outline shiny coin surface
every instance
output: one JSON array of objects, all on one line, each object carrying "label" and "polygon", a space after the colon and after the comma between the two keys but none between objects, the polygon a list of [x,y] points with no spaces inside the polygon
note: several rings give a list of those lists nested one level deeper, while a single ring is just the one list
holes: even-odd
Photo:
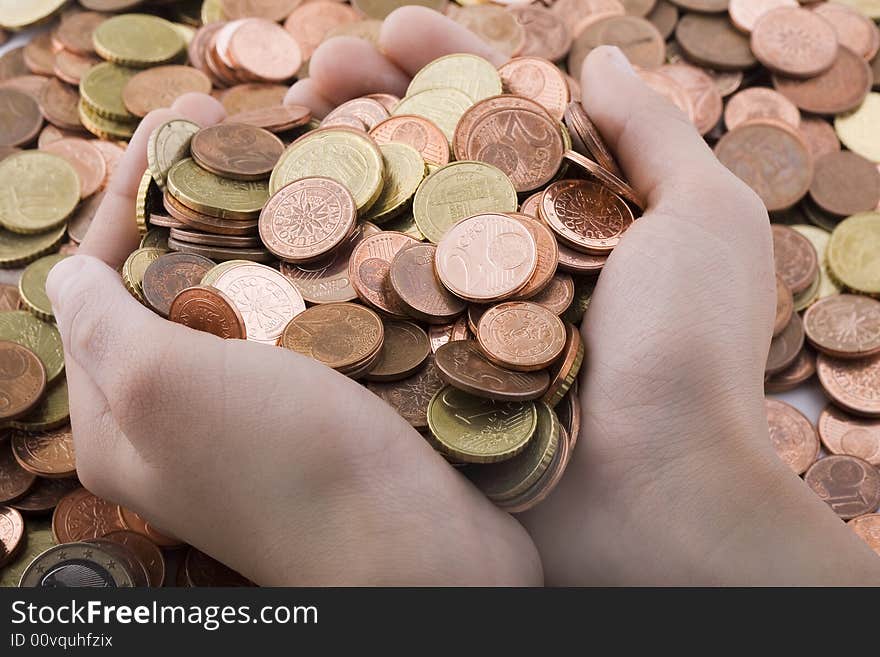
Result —
[{"label": "shiny coin surface", "polygon": [[79,588],[83,587],[104,588],[130,588],[137,585],[136,573],[121,559],[116,551],[108,547],[84,542],[69,542],[51,548],[34,559],[23,573],[20,584],[21,588]]},{"label": "shiny coin surface", "polygon": [[7,341],[0,341],[0,421],[12,419],[25,415],[38,404],[46,389],[47,383],[46,370],[41,360],[33,351],[15,342]]},{"label": "shiny coin surface", "polygon": [[818,432],[824,446],[830,453],[854,456],[864,460],[875,466],[880,466],[880,421],[854,417],[833,405],[828,405],[821,413],[817,424]]},{"label": "shiny coin surface", "polygon": [[502,401],[524,401],[538,399],[545,393],[549,384],[549,374],[543,370],[532,372],[519,372],[503,368],[493,363],[482,353],[474,340],[456,340],[445,343],[435,350],[436,365],[440,375],[449,385],[474,395]]},{"label": "shiny coin surface", "polygon": [[818,458],[820,445],[818,436],[812,424],[802,413],[792,406],[784,402],[773,399],[766,399],[765,403],[771,443],[782,461],[788,465],[797,475],[803,474]]},{"label": "shiny coin surface", "polygon": [[76,476],[76,463],[72,433],[69,425],[56,430],[38,434],[16,431],[11,434],[11,443],[14,456],[21,466],[28,471],[40,477],[53,478],[63,478]]},{"label": "shiny coin surface", "polygon": [[429,356],[425,363],[417,372],[403,380],[385,383],[372,381],[367,384],[368,389],[392,407],[396,412],[416,429],[428,429],[427,415],[429,404],[434,395],[446,385],[439,375],[439,371],[435,364],[433,356]]},{"label": "shiny coin surface", "polygon": [[804,327],[807,337],[813,346],[824,353],[840,358],[862,358],[880,353],[880,301],[864,296],[844,294],[827,297],[813,304],[804,315]]},{"label": "shiny coin surface", "polygon": [[616,246],[621,236],[633,221],[632,211],[620,198],[606,187],[590,181],[580,180],[564,180],[552,184],[545,190],[540,208],[541,217],[559,237],[575,249],[591,253],[606,254]]},{"label": "shiny coin surface", "polygon": [[551,364],[562,352],[566,343],[566,329],[559,317],[541,306],[527,302],[506,302],[494,306],[482,315],[477,326],[476,337],[481,350],[491,361],[514,370],[527,371],[542,369]]},{"label": "shiny coin surface", "polygon": [[398,252],[392,260],[389,275],[389,282],[400,299],[407,307],[407,312],[417,318],[433,324],[442,323],[453,319],[463,313],[466,307],[466,303],[447,290],[440,282],[435,272],[435,259],[436,247],[430,244],[413,244]]},{"label": "shiny coin surface", "polygon": [[24,520],[18,510],[4,506],[0,506],[0,567],[4,566],[15,558],[23,544],[25,533]]},{"label": "shiny coin surface", "polygon": [[403,319],[407,318],[407,308],[397,295],[390,283],[390,270],[393,259],[402,250],[419,243],[416,239],[401,233],[383,231],[367,237],[354,248],[349,261],[348,269],[349,279],[359,298],[373,307],[394,318]]},{"label": "shiny coin surface", "polygon": [[55,510],[52,519],[52,531],[58,543],[72,543],[83,540],[95,538],[100,538],[109,532],[124,529],[116,514],[116,505],[94,495],[84,488],[78,488],[70,493],[61,500]]},{"label": "shiny coin surface", "polygon": [[880,472],[868,463],[855,457],[842,455],[832,455],[819,460],[808,470],[804,478],[807,485],[843,519],[849,519],[875,511],[880,504]]},{"label": "shiny coin surface", "polygon": [[192,157],[199,166],[225,178],[248,181],[268,178],[285,148],[283,142],[270,132],[256,127],[241,124],[223,123],[200,130],[194,135],[191,142]]},{"label": "shiny coin surface", "polygon": [[780,276],[793,294],[798,294],[806,290],[813,282],[818,274],[818,256],[811,242],[801,234],[787,226],[774,223],[771,227],[773,236],[774,258],[777,275]]},{"label": "shiny coin surface", "polygon": [[201,256],[181,253],[165,253],[149,264],[144,272],[141,287],[145,302],[156,312],[164,317],[168,317],[173,300],[182,290],[199,284],[207,271],[214,266],[214,262]]},{"label": "shiny coin surface", "polygon": [[427,335],[423,329],[413,322],[395,321],[383,321],[384,334],[382,346],[377,361],[365,376],[365,380],[378,381],[392,381],[405,379],[419,369],[430,353],[430,344]]},{"label": "shiny coin surface", "polygon": [[820,354],[817,359],[817,374],[824,391],[837,404],[850,412],[869,417],[880,417],[880,356],[853,360],[845,360]]},{"label": "shiny coin surface", "polygon": [[243,339],[247,337],[246,326],[240,312],[230,298],[218,289],[206,286],[194,286],[180,291],[172,302],[169,311],[169,319],[174,322],[227,339]]}]

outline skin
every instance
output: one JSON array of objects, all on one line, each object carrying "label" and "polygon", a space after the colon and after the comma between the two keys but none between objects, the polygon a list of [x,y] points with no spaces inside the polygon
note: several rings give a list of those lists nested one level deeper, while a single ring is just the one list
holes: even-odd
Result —
[{"label": "skin", "polygon": [[[139,243],[133,213],[137,183],[146,166],[145,143],[153,128],[175,115],[209,125],[223,119],[222,106],[207,96],[189,95],[147,117],[137,131],[79,254],[55,266],[47,286],[64,342],[80,480],[93,492],[139,512],[156,525],[211,554],[262,585],[398,584],[536,585],[631,584],[880,584],[880,560],[776,457],[770,445],[763,404],[763,372],[774,314],[775,292],[768,217],[759,199],[717,161],[684,115],[642,84],[617,49],[602,47],[588,55],[582,79],[585,106],[648,207],[608,259],[582,327],[588,355],[581,375],[582,437],[560,486],[541,506],[515,519],[495,508],[395,413],[361,386],[293,352],[241,341],[226,341],[163,320],[134,301],[114,270]],[[411,74],[436,57],[453,52],[474,52],[501,64],[504,59],[455,22],[422,8],[405,7],[387,17],[378,49],[349,37],[329,40],[313,56],[310,79],[292,85],[286,102],[306,104],[320,117],[338,102],[373,91],[403,94]]]}]

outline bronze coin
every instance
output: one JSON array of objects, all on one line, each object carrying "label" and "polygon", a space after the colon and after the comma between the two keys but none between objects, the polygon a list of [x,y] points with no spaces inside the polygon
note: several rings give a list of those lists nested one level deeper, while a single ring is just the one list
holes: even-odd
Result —
[{"label": "bronze coin", "polygon": [[765,368],[765,375],[773,375],[786,369],[796,360],[804,344],[804,332],[801,318],[797,313],[793,313],[788,325],[780,334],[772,339]]},{"label": "bronze coin", "polygon": [[519,371],[532,371],[545,368],[559,357],[566,345],[566,328],[560,318],[543,307],[527,302],[505,302],[492,307],[482,315],[477,326],[476,336],[479,347],[490,360],[498,365]]},{"label": "bronze coin", "polygon": [[125,529],[118,517],[115,505],[94,495],[84,488],[78,488],[71,492],[59,501],[52,516],[52,531],[57,543],[70,543],[89,539],[100,538],[110,532]]},{"label": "bronze coin", "polygon": [[268,201],[261,212],[259,222],[260,236],[267,249],[284,262],[300,263],[317,260],[340,246],[354,230],[357,216],[357,207],[351,194],[345,186],[332,179],[320,177],[309,177],[292,182],[278,190]]},{"label": "bronze coin", "polygon": [[528,282],[516,295],[518,300],[531,299],[543,293],[553,281],[559,259],[559,249],[555,235],[544,223],[527,215],[515,213],[508,213],[508,216],[520,222],[529,232],[536,243],[537,251],[537,264],[534,272]]},{"label": "bronze coin", "polygon": [[880,556],[880,514],[865,514],[851,520],[847,523],[859,537],[863,539],[868,545],[872,549]]},{"label": "bronze coin", "polygon": [[178,242],[184,242],[206,246],[216,247],[256,249],[262,246],[262,242],[258,236],[241,236],[219,235],[172,227],[170,229],[167,237],[171,238]]},{"label": "bronze coin", "polygon": [[13,89],[19,91],[28,95],[38,103],[40,99],[43,89],[48,83],[49,79],[43,76],[33,75],[28,75],[11,78],[6,80],[0,81],[0,89]]},{"label": "bronze coin", "polygon": [[192,139],[191,144],[192,158],[203,168],[225,178],[248,181],[264,179],[268,177],[284,150],[284,144],[272,133],[262,129],[242,124],[224,123],[199,130]]},{"label": "bronze coin", "polygon": [[263,18],[275,22],[281,22],[288,16],[301,4],[301,0],[221,0],[222,14],[229,20],[236,20],[241,18],[256,17]]},{"label": "bronze coin", "polygon": [[797,79],[774,75],[772,79],[774,88],[801,109],[808,112],[827,115],[844,113],[855,109],[860,106],[870,90],[873,76],[870,66],[857,54],[848,49],[844,44],[839,47],[836,57],[831,67],[820,75],[806,79]]},{"label": "bronze coin", "polygon": [[765,121],[745,123],[725,134],[714,147],[715,154],[724,165],[753,189],[764,202],[769,212],[784,210],[798,202],[807,192],[812,179],[813,169],[812,159],[807,145],[797,133],[778,124]]},{"label": "bronze coin", "polygon": [[556,362],[550,369],[550,384],[542,400],[552,408],[558,405],[574,384],[583,362],[585,350],[582,338],[578,329],[570,323],[566,323],[566,343],[562,354]]},{"label": "bronze coin", "polygon": [[828,504],[837,515],[845,520],[876,511],[880,503],[880,473],[870,464],[858,458],[846,455],[832,455],[819,460],[809,469],[804,477],[805,481],[816,494]]},{"label": "bronze coin", "polygon": [[824,446],[830,453],[854,456],[864,460],[875,466],[880,466],[880,421],[854,417],[830,404],[821,413],[817,424],[820,437]]},{"label": "bronze coin", "polygon": [[10,88],[0,88],[0,146],[13,147],[22,146],[33,142],[42,127],[43,120],[38,103],[29,94]]},{"label": "bronze coin", "polygon": [[558,244],[559,256],[558,269],[574,274],[595,275],[601,271],[607,261],[608,255],[603,255],[582,253],[571,248],[564,244]]},{"label": "bronze coin", "polygon": [[215,266],[214,262],[201,256],[182,253],[167,253],[162,255],[148,266],[144,273],[142,287],[143,297],[149,307],[164,317],[168,317],[172,302],[179,293],[184,289],[199,285],[206,272]]},{"label": "bronze coin", "polygon": [[307,302],[315,304],[351,301],[359,298],[349,278],[349,261],[354,248],[368,236],[377,234],[382,231],[370,222],[359,222],[346,240],[330,254],[321,260],[305,264],[297,264],[281,263],[280,272],[294,284]]},{"label": "bronze coin", "polygon": [[57,505],[61,498],[80,486],[79,482],[75,477],[52,479],[38,477],[30,490],[22,497],[9,504],[26,515],[38,515],[50,513]]},{"label": "bronze coin", "polygon": [[777,274],[776,279],[777,300],[775,317],[773,331],[772,335],[775,337],[781,333],[789,323],[794,310],[792,293],[782,277]]},{"label": "bronze coin", "polygon": [[234,30],[229,39],[229,57],[236,63],[236,67],[251,79],[257,81],[276,83],[284,82],[294,77],[303,62],[303,58],[300,46],[292,35],[275,22],[258,18],[248,18],[241,21]]},{"label": "bronze coin", "polygon": [[777,224],[771,225],[773,239],[774,257],[776,272],[783,280],[793,294],[799,294],[809,288],[818,274],[818,256],[811,242],[804,236],[788,226]]},{"label": "bronze coin", "polygon": [[846,360],[819,354],[816,365],[818,377],[824,391],[835,403],[853,413],[869,417],[880,417],[880,355],[856,360]]},{"label": "bronze coin", "polygon": [[78,55],[68,51],[62,50],[56,54],[54,65],[54,73],[56,77],[69,84],[74,85],[78,85],[89,69],[101,62],[97,57]]},{"label": "bronze coin", "polygon": [[68,221],[68,235],[72,241],[78,244],[84,240],[88,230],[104,198],[104,191],[99,191],[80,203]]},{"label": "bronze coin", "polygon": [[642,210],[645,207],[643,201],[637,196],[634,189],[627,183],[611,172],[589,158],[582,155],[574,151],[568,150],[563,155],[564,159],[574,164],[604,186]]},{"label": "bronze coin", "polygon": [[345,125],[345,121],[338,121],[338,119],[353,118],[363,125],[363,129],[370,131],[389,118],[389,113],[383,104],[374,99],[363,97],[346,101],[332,110],[320,123],[320,127],[327,127],[337,125]]},{"label": "bronze coin", "polygon": [[814,117],[802,118],[799,127],[799,132],[806,142],[815,163],[824,154],[839,152],[841,149],[841,145],[837,137],[833,127],[829,122],[823,119]]},{"label": "bronze coin", "polygon": [[694,119],[694,109],[689,95],[682,85],[675,79],[667,75],[659,69],[655,70],[637,69],[636,73],[649,88],[665,98],[676,107],[693,123]]},{"label": "bronze coin", "polygon": [[570,101],[570,93],[564,74],[548,60],[537,57],[521,56],[508,61],[498,69],[505,92],[532,99],[542,106],[555,121],[561,121]]},{"label": "bronze coin", "polygon": [[836,34],[831,24],[817,13],[798,7],[780,7],[765,13],[759,17],[752,30],[750,43],[752,51],[758,60],[771,71],[796,78],[807,78],[816,76],[831,67],[837,54],[838,43]]},{"label": "bronze coin", "polygon": [[813,179],[809,189],[810,197],[817,206],[825,212],[843,217],[874,210],[880,202],[880,172],[874,163],[855,153],[848,151],[841,151],[825,155],[816,161]]},{"label": "bronze coin", "polygon": [[53,68],[55,56],[51,33],[47,32],[43,32],[37,34],[30,39],[25,46],[23,55],[25,63],[29,69],[34,74],[48,76],[53,75]]},{"label": "bronze coin", "polygon": [[572,39],[572,31],[564,19],[539,3],[534,4],[518,4],[507,7],[509,13],[513,14],[517,21],[523,28],[525,32],[525,42],[520,52],[520,56],[529,56],[540,57],[553,62],[562,59],[571,47]]},{"label": "bronze coin", "polygon": [[258,220],[225,219],[204,214],[191,209],[182,204],[166,191],[163,197],[163,205],[168,214],[179,222],[189,227],[205,232],[224,235],[245,236],[252,235],[258,231]]},{"label": "bronze coin", "polygon": [[40,477],[53,478],[68,478],[76,475],[76,464],[73,439],[70,425],[59,429],[38,434],[16,431],[12,433],[11,438],[12,450],[17,461],[24,469]]},{"label": "bronze coin", "polygon": [[0,567],[4,566],[15,558],[24,542],[25,532],[25,526],[24,521],[20,513],[16,509],[5,506],[0,506]]},{"label": "bronze coin", "polygon": [[0,439],[0,504],[5,504],[16,500],[26,494],[34,484],[36,479],[35,475],[23,469],[14,457],[10,441],[6,439]]},{"label": "bronze coin", "polygon": [[449,163],[450,155],[449,143],[446,137],[436,124],[424,117],[412,115],[397,115],[386,119],[371,129],[369,134],[378,145],[394,142],[407,144],[419,152],[427,163],[439,166],[443,166]]},{"label": "bronze coin", "polygon": [[78,91],[74,88],[56,79],[52,78],[43,88],[39,102],[39,106],[45,119],[59,129],[74,131],[82,131],[83,127],[79,117],[78,105],[80,99]]},{"label": "bronze coin", "polygon": [[819,455],[820,446],[819,439],[812,424],[799,410],[784,402],[774,399],[765,399],[765,406],[768,422],[771,443],[782,461],[788,465],[797,475],[803,474],[815,462]]},{"label": "bronze coin", "polygon": [[621,198],[604,186],[585,180],[563,180],[551,184],[544,192],[540,208],[541,216],[558,237],[577,250],[606,256],[617,244],[621,236],[633,221],[632,211]]},{"label": "bronze coin", "polygon": [[665,62],[665,41],[655,26],[644,18],[623,15],[625,16],[609,16],[588,24],[575,36],[568,58],[568,71],[575,79],[580,79],[584,59],[591,50],[602,45],[611,45],[619,47],[633,65],[648,69],[657,68]]},{"label": "bronze coin", "polygon": [[766,378],[764,384],[765,392],[774,394],[792,390],[812,377],[816,371],[816,356],[813,350],[805,346],[791,365],[779,372]]},{"label": "bronze coin", "polygon": [[530,302],[543,307],[558,315],[563,314],[571,304],[574,298],[574,291],[575,287],[573,278],[570,274],[562,272],[557,272],[550,281],[549,285],[536,295],[528,299]]},{"label": "bronze coin", "polygon": [[801,120],[800,113],[797,107],[783,95],[776,91],[763,87],[749,87],[738,92],[730,98],[724,111],[724,121],[729,131],[751,121],[766,119],[778,120],[798,129]]},{"label": "bronze coin", "polygon": [[81,190],[81,198],[86,199],[103,187],[107,177],[107,168],[106,161],[99,150],[88,140],[77,138],[64,138],[46,145],[40,149],[65,159],[75,170],[79,177]]},{"label": "bronze coin", "polygon": [[238,309],[226,295],[213,287],[200,285],[184,289],[178,293],[171,303],[168,318],[172,321],[197,330],[211,333],[225,339],[246,339],[247,335],[244,321]]},{"label": "bronze coin", "polygon": [[25,415],[39,403],[45,393],[47,384],[47,375],[45,367],[39,357],[27,347],[11,341],[0,341],[0,421],[14,419]]},{"label": "bronze coin", "polygon": [[844,44],[867,61],[871,60],[877,53],[880,48],[880,28],[869,18],[856,8],[836,3],[823,3],[812,7],[813,12],[821,16],[831,24],[837,35],[839,44]]},{"label": "bronze coin", "polygon": [[435,355],[436,364],[440,377],[452,386],[474,395],[501,401],[524,401],[538,399],[545,393],[549,384],[549,374],[544,370],[529,372],[517,372],[499,366],[488,360],[478,347],[474,340],[458,340],[448,342],[437,349]]},{"label": "bronze coin", "polygon": [[[586,157],[591,158],[604,169],[618,177],[624,176],[598,130],[591,120],[579,101],[572,101],[565,110],[564,121],[575,144],[580,143],[582,147],[576,150]],[[533,213],[522,210],[526,214]]]},{"label": "bronze coin", "polygon": [[24,62],[24,47],[17,47],[9,50],[0,57],[0,80],[4,80],[15,77],[32,74]]},{"label": "bronze coin", "polygon": [[82,11],[63,15],[60,22],[52,37],[66,50],[81,55],[88,55],[96,53],[92,38],[93,31],[108,18],[107,14],[89,11]]},{"label": "bronze coin", "polygon": [[710,15],[691,13],[683,16],[676,27],[675,33],[676,39],[682,50],[689,60],[699,65],[722,71],[733,71],[742,70],[752,67],[756,62],[749,43],[749,37],[735,29],[727,16]]},{"label": "bronze coin", "polygon": [[182,568],[188,586],[197,587],[245,587],[254,586],[251,582],[235,571],[197,549],[190,547],[183,560]]},{"label": "bronze coin", "polygon": [[449,292],[440,282],[435,272],[435,261],[436,247],[431,244],[417,243],[398,252],[392,260],[389,275],[390,284],[402,302],[406,305],[408,313],[417,318],[432,324],[443,323],[450,321],[464,312],[466,303]]},{"label": "bronze coin", "polygon": [[105,534],[103,539],[126,547],[132,552],[146,571],[150,587],[161,587],[165,578],[166,566],[164,556],[158,546],[141,534],[127,530],[117,530]]},{"label": "bronze coin", "polygon": [[798,0],[730,0],[728,11],[731,21],[737,29],[745,33],[751,33],[757,20],[764,14],[773,9],[780,7],[798,7]]},{"label": "bronze coin", "polygon": [[664,65],[659,72],[677,82],[688,96],[692,110],[692,120],[700,135],[705,135],[717,125],[722,113],[723,103],[721,94],[715,82],[704,70],[689,64],[680,62],[675,64]]},{"label": "bronze coin", "polygon": [[210,93],[212,85],[210,79],[202,72],[192,67],[179,65],[169,65],[156,67],[139,72],[129,79],[122,91],[122,100],[127,110],[134,115],[142,118],[152,110],[169,107],[181,96],[187,93]]},{"label": "bronze coin", "polygon": [[429,355],[426,362],[418,372],[403,380],[389,383],[369,382],[366,387],[388,404],[405,420],[416,429],[424,429],[428,428],[427,411],[430,402],[434,395],[446,385],[440,375],[433,355]]},{"label": "bronze coin", "polygon": [[229,116],[252,110],[261,110],[274,108],[281,109],[288,87],[284,85],[280,85],[265,83],[246,83],[237,85],[223,91],[219,98]]},{"label": "bronze coin", "polygon": [[396,319],[407,319],[407,308],[397,295],[390,282],[391,263],[396,255],[405,248],[420,243],[415,239],[402,233],[384,231],[367,237],[355,246],[349,261],[348,274],[352,286],[362,301]]},{"label": "bronze coin", "polygon": [[311,112],[306,106],[288,104],[275,107],[269,107],[247,110],[227,117],[223,123],[243,124],[265,129],[274,133],[284,132],[307,124],[311,118]]},{"label": "bronze coin", "polygon": [[164,548],[173,548],[180,547],[185,544],[178,539],[166,533],[159,530],[137,513],[121,506],[117,506],[117,515],[125,530],[129,530],[142,535],[158,546]]},{"label": "bronze coin", "polygon": [[0,284],[0,312],[20,310],[21,300],[17,286],[11,285]]},{"label": "bronze coin", "polygon": [[810,306],[804,315],[804,327],[807,338],[816,349],[831,356],[839,358],[859,358],[868,357],[880,353],[880,301],[861,295],[842,294],[829,296],[819,300]]},{"label": "bronze coin", "polygon": [[269,263],[274,262],[274,258],[270,252],[261,248],[251,248],[208,246],[200,245],[189,242],[183,242],[168,238],[167,247],[171,250],[200,256],[218,261],[239,260],[245,260],[256,263]]},{"label": "bronze coin", "polygon": [[430,345],[427,334],[417,325],[410,321],[383,321],[384,331],[384,337],[379,356],[377,361],[364,378],[373,381],[398,381],[408,377],[420,368],[430,353]]}]

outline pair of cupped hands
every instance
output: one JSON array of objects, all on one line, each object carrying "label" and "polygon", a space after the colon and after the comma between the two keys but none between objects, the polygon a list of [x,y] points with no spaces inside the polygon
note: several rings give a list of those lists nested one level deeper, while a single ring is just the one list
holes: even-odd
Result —
[{"label": "pair of cupped hands", "polygon": [[[139,242],[134,213],[137,185],[146,166],[146,144],[154,127],[181,116],[207,127],[225,118],[219,101],[192,93],[142,120],[79,253],[54,267],[47,286],[64,344],[78,472],[88,490],[139,512],[153,523],[264,585],[490,585],[864,583],[880,581],[880,562],[775,455],[769,441],[764,408],[763,374],[775,309],[775,283],[768,218],[760,199],[719,163],[684,115],[642,83],[619,50],[603,46],[589,53],[581,80],[584,104],[634,187],[647,202],[645,214],[629,228],[603,270],[582,327],[587,352],[580,379],[581,437],[559,488],[537,508],[516,518],[496,508],[393,410],[360,385],[295,352],[242,341],[228,341],[166,321],[140,305],[124,288],[116,269]],[[329,39],[313,55],[309,78],[292,85],[285,102],[309,106],[318,118],[347,99],[381,91],[403,96],[411,76],[431,60],[450,53],[471,52],[500,65],[505,59],[453,20],[423,8],[405,6],[384,21],[378,50],[362,39]]]}]

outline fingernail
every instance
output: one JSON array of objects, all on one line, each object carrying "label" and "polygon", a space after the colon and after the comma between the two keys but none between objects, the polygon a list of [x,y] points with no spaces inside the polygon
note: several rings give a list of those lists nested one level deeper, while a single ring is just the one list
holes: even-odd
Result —
[{"label": "fingernail", "polygon": [[621,49],[615,46],[606,46],[608,52],[607,59],[611,65],[622,73],[629,75],[635,75],[634,69],[626,56]]},{"label": "fingernail", "polygon": [[85,256],[71,256],[61,261],[52,268],[47,278],[46,285],[46,292],[49,298],[56,316],[63,312],[65,298],[75,280],[90,260]]}]

